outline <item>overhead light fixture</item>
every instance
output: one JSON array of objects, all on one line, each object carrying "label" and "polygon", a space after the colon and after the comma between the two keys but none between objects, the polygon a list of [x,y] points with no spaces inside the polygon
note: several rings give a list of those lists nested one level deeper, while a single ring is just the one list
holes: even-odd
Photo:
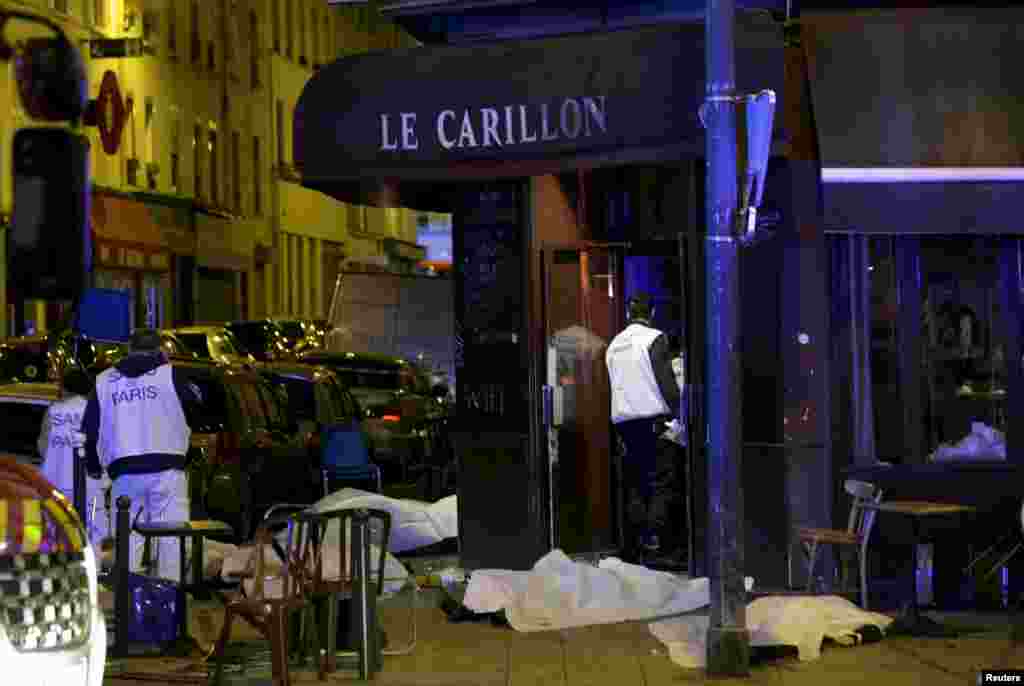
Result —
[{"label": "overhead light fixture", "polygon": [[911,167],[907,168],[891,167],[834,167],[822,169],[822,182],[827,183],[892,183],[991,182],[1024,182],[1024,167]]}]

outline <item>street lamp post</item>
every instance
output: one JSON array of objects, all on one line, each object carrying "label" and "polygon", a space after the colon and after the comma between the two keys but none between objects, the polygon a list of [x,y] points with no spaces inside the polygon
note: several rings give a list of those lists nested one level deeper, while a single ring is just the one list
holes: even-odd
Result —
[{"label": "street lamp post", "polygon": [[749,634],[746,628],[746,590],[744,586],[743,519],[741,476],[741,406],[739,290],[739,239],[735,234],[738,198],[734,44],[735,0],[708,0],[705,20],[706,34],[706,100],[701,112],[706,129],[707,182],[706,187],[706,352],[709,570],[710,582],[710,620],[707,641],[707,671],[714,676],[744,676],[749,671]]}]

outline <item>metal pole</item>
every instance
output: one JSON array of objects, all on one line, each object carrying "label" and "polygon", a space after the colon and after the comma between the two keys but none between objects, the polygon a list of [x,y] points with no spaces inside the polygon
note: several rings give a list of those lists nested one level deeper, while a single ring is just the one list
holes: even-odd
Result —
[{"label": "metal pole", "polygon": [[739,308],[738,239],[734,237],[737,212],[737,182],[734,47],[735,0],[708,0],[706,16],[706,102],[703,110],[706,129],[707,188],[706,203],[706,352],[709,568],[711,613],[707,641],[707,672],[712,675],[743,676],[749,674],[749,636],[745,620],[746,594],[744,584],[742,490],[741,485],[741,382],[739,362]]},{"label": "metal pole", "polygon": [[127,655],[132,598],[128,583],[130,548],[130,514],[131,500],[123,495],[116,500],[117,513],[116,518],[114,569],[115,586],[114,595],[115,638],[113,651],[115,655]]}]

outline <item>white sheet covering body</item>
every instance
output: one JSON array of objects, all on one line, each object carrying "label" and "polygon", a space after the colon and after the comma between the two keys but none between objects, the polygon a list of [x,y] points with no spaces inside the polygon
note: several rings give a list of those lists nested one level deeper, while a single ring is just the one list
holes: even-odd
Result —
[{"label": "white sheet covering body", "polygon": [[[710,600],[708,578],[690,579],[609,558],[601,561],[598,567],[573,561],[560,550],[554,550],[540,559],[531,571],[521,572],[505,570],[477,570],[472,573],[463,602],[467,608],[476,612],[493,612],[504,609],[510,625],[520,632],[541,631],[646,619],[695,610],[708,604]],[[752,588],[753,580],[747,577],[747,589]]]},{"label": "white sheet covering body", "polygon": [[[863,611],[849,600],[836,596],[769,596],[757,599],[748,604],[746,612],[747,625],[750,632],[750,643],[752,647],[785,646],[797,647],[800,661],[810,661],[819,658],[823,639],[828,638],[844,645],[854,645],[858,640],[856,630],[866,626],[874,626],[883,631],[893,622],[892,618],[882,614]],[[649,624],[650,632],[668,648],[670,659],[678,665],[687,668],[703,668],[706,663],[706,637],[710,618],[704,614],[658,621]]]},{"label": "white sheet covering body", "polygon": [[[329,495],[314,504],[312,509],[320,513],[349,509],[367,508],[387,511],[391,516],[391,529],[388,550],[397,553],[428,546],[458,535],[457,516],[457,496],[450,496],[433,503],[429,503],[417,500],[392,498],[359,489],[344,488]],[[372,540],[379,543],[383,535],[378,526],[371,531]]]}]

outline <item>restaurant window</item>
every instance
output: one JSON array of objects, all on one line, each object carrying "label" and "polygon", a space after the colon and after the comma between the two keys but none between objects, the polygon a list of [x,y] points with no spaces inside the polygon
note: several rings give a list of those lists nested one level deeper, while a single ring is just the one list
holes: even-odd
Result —
[{"label": "restaurant window", "polygon": [[218,145],[217,132],[215,129],[211,129],[208,134],[208,144],[209,166],[211,185],[211,201],[214,206],[220,206],[220,180],[218,162]]},{"label": "restaurant window", "polygon": [[[961,454],[964,450],[1005,451],[997,442],[1008,430],[1007,397],[1021,392],[1020,365],[1007,365],[1008,360],[1022,360],[1019,336],[1021,240],[1012,237],[947,235],[899,236],[834,236],[829,237],[832,262],[833,335],[836,372],[850,376],[833,379],[840,397],[840,418],[850,414],[851,434],[841,442],[851,445],[851,459],[867,446],[878,460],[908,463],[981,456]],[[973,434],[986,438],[970,449],[961,441]],[[869,355],[858,355],[859,348],[869,351]],[[862,433],[870,427],[870,436],[857,435]],[[871,395],[858,396],[860,388]]]},{"label": "restaurant window", "polygon": [[262,184],[263,180],[262,173],[261,146],[261,142],[259,136],[253,136],[252,166],[253,170],[253,213],[256,217],[262,215]]},{"label": "restaurant window", "polygon": [[253,11],[249,11],[249,18],[250,73],[250,82],[252,90],[256,90],[261,86],[260,67],[260,59],[262,52],[258,19],[257,14]]}]

